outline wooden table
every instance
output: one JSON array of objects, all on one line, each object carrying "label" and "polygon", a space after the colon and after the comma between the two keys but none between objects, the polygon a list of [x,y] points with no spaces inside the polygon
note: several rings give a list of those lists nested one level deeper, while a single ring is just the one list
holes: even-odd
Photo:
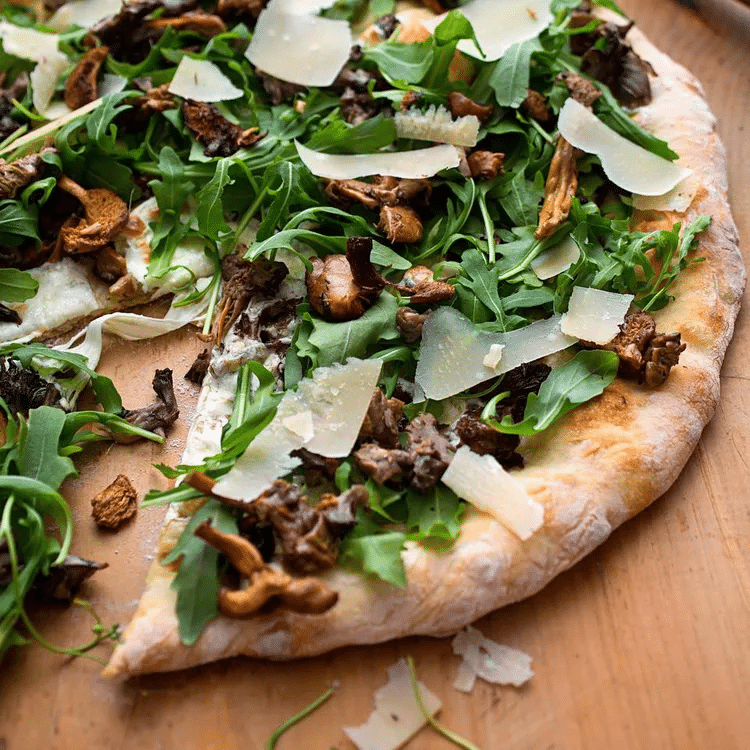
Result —
[{"label": "wooden table", "polygon": [[[750,663],[750,399],[744,365],[750,340],[750,328],[743,313],[722,372],[722,402],[688,465],[669,493],[611,537],[600,549],[533,598],[483,618],[478,625],[488,636],[531,653],[536,676],[521,690],[479,682],[470,696],[451,688],[457,664],[448,640],[409,639],[365,649],[352,648],[297,663],[270,664],[241,658],[177,674],[149,676],[122,684],[101,679],[99,664],[82,659],[69,662],[38,647],[15,649],[0,668],[0,750],[126,750],[252,750],[263,748],[272,730],[335,682],[339,686],[332,700],[282,738],[278,748],[351,749],[341,727],[363,723],[371,712],[373,691],[385,682],[385,669],[402,655],[413,655],[421,679],[443,699],[442,722],[485,750],[639,750],[731,750],[749,747]],[[731,198],[742,238],[750,237],[750,41],[714,31],[690,11],[668,0],[622,0],[622,5],[661,48],[700,76],[728,151]],[[136,522],[114,535],[95,531],[87,501],[125,467],[141,492],[162,480],[148,465],[166,458],[159,448],[146,443],[129,449],[113,445],[86,457],[83,476],[66,488],[76,498],[77,551],[110,564],[85,590],[106,622],[127,621],[140,592],[162,514],[159,510],[140,510]],[[181,376],[198,346],[185,336],[177,353],[160,339],[150,347],[155,359],[134,373],[132,361],[140,361],[142,347],[123,344],[105,357],[103,367],[126,392],[125,404],[142,405],[155,366],[170,363]],[[46,635],[57,643],[80,643],[88,637],[89,617],[83,610],[46,609],[36,614]],[[440,750],[454,746],[425,728],[408,745],[408,750]],[[183,415],[188,418],[196,389],[178,378]],[[166,446],[173,460],[179,455],[185,434],[177,430]]]}]

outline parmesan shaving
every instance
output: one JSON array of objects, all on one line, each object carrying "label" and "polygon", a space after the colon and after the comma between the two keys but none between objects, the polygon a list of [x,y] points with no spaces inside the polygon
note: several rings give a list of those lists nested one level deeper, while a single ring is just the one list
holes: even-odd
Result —
[{"label": "parmesan shaving", "polygon": [[607,177],[620,188],[645,196],[658,196],[668,192],[692,172],[652,153],[626,139],[608,127],[587,108],[573,98],[568,98],[560,111],[558,125],[560,134],[575,147],[598,156]]},{"label": "parmesan shaving", "polygon": [[701,184],[699,176],[695,173],[691,173],[677,184],[674,188],[659,196],[633,195],[633,207],[640,210],[674,211],[682,213],[688,209],[696,195]]},{"label": "parmesan shaving", "polygon": [[281,80],[305,86],[330,86],[350,56],[351,37],[348,23],[315,16],[285,12],[272,3],[260,13],[253,36],[245,53],[248,60],[259,69]]},{"label": "parmesan shaving", "polygon": [[442,105],[436,109],[435,105],[431,105],[425,112],[413,109],[395,114],[396,131],[399,138],[412,138],[450,144],[456,146],[472,147],[477,143],[480,122],[477,117],[473,115],[462,116],[454,120],[448,110]]},{"label": "parmesan shaving", "polygon": [[[345,727],[343,730],[359,750],[396,750],[409,740],[415,733],[427,723],[417,703],[406,661],[402,658],[388,669],[388,682],[374,694],[375,708],[365,724],[357,727]],[[423,683],[418,682],[418,688],[425,708],[432,717],[441,709],[441,700],[425,687]]]},{"label": "parmesan shaving", "polygon": [[45,24],[55,30],[61,32],[74,24],[84,28],[88,28],[98,21],[118,13],[121,7],[121,0],[72,0],[59,7]]},{"label": "parmesan shaving", "polygon": [[67,57],[60,53],[56,53],[39,61],[29,76],[32,87],[32,99],[34,107],[40,115],[51,119],[71,111],[64,103],[54,111],[49,107],[56,90],[59,78],[69,63]]},{"label": "parmesan shaving", "polygon": [[605,344],[612,340],[618,333],[634,296],[629,294],[621,294],[590,288],[574,287],[569,303],[568,312],[563,315],[560,330],[569,335],[598,344]]},{"label": "parmesan shaving", "polygon": [[62,54],[58,49],[59,35],[41,32],[31,28],[23,27],[1,20],[0,25],[0,38],[3,44],[3,48],[6,53],[24,59],[39,62]]},{"label": "parmesan shaving", "polygon": [[404,152],[387,152],[372,154],[335,155],[314,151],[295,141],[298,154],[305,165],[314,175],[331,179],[353,179],[374,175],[384,175],[408,179],[419,179],[431,177],[443,170],[458,167],[459,159],[456,149],[450,145],[444,145]]},{"label": "parmesan shaving", "polygon": [[[561,315],[557,315],[522,328],[504,333],[489,333],[480,331],[468,318],[453,308],[441,307],[431,313],[424,325],[414,381],[428,398],[440,400],[454,395],[523,364],[560,351],[576,343],[577,339],[562,332],[560,328]],[[498,349],[492,347],[500,347],[501,357],[496,357]]]},{"label": "parmesan shaving", "polygon": [[168,90],[172,94],[188,99],[206,102],[215,102],[235,99],[243,95],[243,91],[233,85],[229,79],[222,73],[218,66],[207,60],[194,59],[186,55],[181,59]]},{"label": "parmesan shaving", "polygon": [[303,447],[325,457],[344,457],[350,453],[358,435],[380,373],[381,363],[377,360],[363,360],[349,358],[345,365],[337,364],[316,369],[312,377],[301,380],[296,391],[287,391],[280,402],[275,416],[265,429],[258,435],[228,473],[213,487],[216,494],[232,499],[250,501],[264,490],[276,479],[297,467],[301,461],[289,454]]},{"label": "parmesan shaving", "polygon": [[493,456],[476,454],[466,446],[462,446],[456,452],[441,481],[460,497],[493,517],[522,540],[526,540],[541,527],[544,519],[544,507],[528,495],[523,484],[503,468]]},{"label": "parmesan shaving", "polygon": [[463,657],[453,686],[462,692],[470,692],[477,676],[491,683],[519,687],[527,682],[534,674],[531,668],[532,657],[522,651],[498,643],[486,637],[477,629],[468,625],[466,628],[458,632],[452,642],[453,653]]},{"label": "parmesan shaving", "polygon": [[[481,48],[481,54],[472,40],[461,40],[456,47],[461,51],[473,57],[490,61],[499,60],[512,45],[535,37],[548,26],[552,18],[548,0],[475,0],[459,8],[461,13],[470,21]],[[431,34],[447,14],[443,14],[436,17],[419,21]]]},{"label": "parmesan shaving", "polygon": [[569,234],[560,244],[546,250],[533,259],[530,264],[532,269],[540,280],[544,280],[552,278],[565,271],[579,259],[580,255],[580,249],[572,237]]}]

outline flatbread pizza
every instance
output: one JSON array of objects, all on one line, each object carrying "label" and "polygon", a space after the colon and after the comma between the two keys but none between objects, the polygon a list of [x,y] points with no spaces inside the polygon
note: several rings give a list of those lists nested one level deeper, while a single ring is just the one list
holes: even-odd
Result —
[{"label": "flatbread pizza", "polygon": [[[238,654],[284,660],[411,635],[446,636],[496,608],[529,596],[602,543],[612,531],[666,491],[686,463],[717,403],[720,365],[732,333],[745,278],[726,194],[726,159],[698,82],[611,10],[542,4],[529,10],[514,37],[491,32],[480,0],[443,17],[421,10],[379,20],[342,59],[339,22],[274,1],[251,18],[256,27],[238,65],[229,65],[245,32],[219,32],[192,54],[165,53],[177,65],[158,93],[153,78],[139,103],[174,139],[157,154],[163,177],[154,181],[147,222],[114,240],[114,250],[149,291],[150,278],[171,279],[180,296],[172,314],[182,323],[202,313],[208,348],[191,373],[204,383],[181,467],[162,467],[177,482],[173,490],[152,494],[146,504],[171,503],[146,590],[105,671],[110,677],[179,669]],[[312,32],[323,49],[315,66],[268,41],[293,28],[301,50]],[[209,20],[162,26],[158,46],[179,32],[208,36]],[[90,30],[92,51],[111,43],[116,25],[101,23]],[[143,62],[118,63],[132,51],[113,49],[111,67],[127,79]],[[252,93],[253,113],[230,90],[212,104],[199,99],[225,87]],[[153,28],[152,6],[142,5],[128,22]],[[151,168],[139,157],[127,162],[134,178]],[[128,105],[127,86],[102,106]],[[180,67],[193,65],[182,84]]]}]

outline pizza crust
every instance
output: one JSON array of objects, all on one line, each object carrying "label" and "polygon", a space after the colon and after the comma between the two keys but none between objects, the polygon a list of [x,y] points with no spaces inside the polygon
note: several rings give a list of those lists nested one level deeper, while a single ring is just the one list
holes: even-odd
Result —
[{"label": "pizza crust", "polygon": [[[677,301],[655,314],[659,331],[680,331],[687,348],[665,384],[654,391],[618,379],[598,398],[579,407],[547,432],[522,440],[527,467],[513,473],[545,510],[544,527],[524,543],[487,515],[469,508],[456,545],[441,554],[409,542],[403,556],[409,586],[404,590],[337,569],[323,577],[341,595],[338,604],[326,614],[317,616],[278,613],[241,620],[215,619],[191,648],[179,642],[171,571],[155,562],[137,611],[104,673],[109,676],[125,677],[141,673],[180,669],[239,654],[279,660],[319,654],[345,645],[370,644],[413,634],[445,636],[498,607],[529,597],[604,541],[614,529],[668,490],[693,451],[718,402],[720,365],[732,334],[746,278],[727,197],[725,153],[699,83],[690,73],[654,48],[636,28],[628,36],[635,50],[652,64],[658,75],[652,79],[653,103],[639,111],[639,121],[681,153],[680,163],[694,170],[701,186],[684,212],[640,212],[636,218],[640,228],[670,228],[674,221],[688,222],[703,213],[714,217],[708,230],[701,235],[697,254],[707,259],[682,273],[674,286]],[[172,511],[161,541],[161,549],[170,548],[183,524]]]}]

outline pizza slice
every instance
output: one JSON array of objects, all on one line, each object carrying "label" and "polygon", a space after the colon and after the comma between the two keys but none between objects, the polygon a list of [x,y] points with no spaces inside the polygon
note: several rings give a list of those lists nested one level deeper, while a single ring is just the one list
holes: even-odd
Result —
[{"label": "pizza slice", "polygon": [[[352,51],[349,24],[272,1],[265,10],[227,6],[197,17],[155,2],[132,3],[75,37],[76,81],[102,84],[101,64],[125,86],[56,120],[55,154],[35,152],[52,169],[26,185],[13,210],[44,213],[50,199],[76,200],[78,217],[54,237],[60,256],[34,270],[40,290],[89,285],[87,303],[53,321],[43,318],[47,297],[14,303],[31,336],[127,304],[96,278],[97,253],[74,253],[70,231],[89,237],[101,229],[85,205],[96,188],[142,199],[107,243],[137,300],[170,290],[181,292],[164,326],[205,315],[206,351],[190,372],[204,384],[182,466],[162,470],[179,481],[172,491],[152,494],[147,504],[172,502],[145,595],[106,671],[119,676],[186,667],[238,653],[284,659],[413,634],[446,635],[497,607],[532,594],[607,538],[610,531],[663,493],[684,465],[716,403],[720,362],[731,335],[745,278],[726,198],[724,154],[696,82],[614,13],[539,2],[498,30],[496,4],[476,0],[438,19],[423,10],[379,19]],[[94,361],[104,327],[159,330],[159,324],[104,316],[68,347]],[[7,146],[20,160],[41,143],[38,131]],[[5,51],[14,56],[13,33],[2,27]],[[55,97],[33,103],[52,113]]]}]

